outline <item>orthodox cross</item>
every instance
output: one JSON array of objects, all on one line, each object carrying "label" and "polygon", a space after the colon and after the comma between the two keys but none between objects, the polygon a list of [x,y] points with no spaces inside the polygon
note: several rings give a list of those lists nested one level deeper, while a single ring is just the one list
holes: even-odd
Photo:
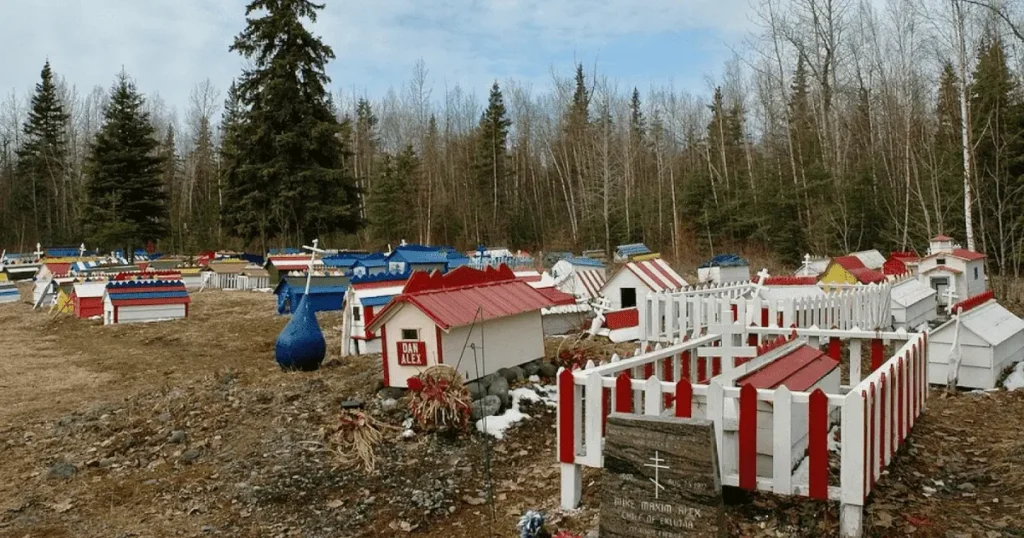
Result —
[{"label": "orthodox cross", "polygon": [[944,294],[947,302],[946,307],[947,315],[952,315],[953,311],[952,311],[954,304],[955,304],[953,300],[957,297],[956,293],[952,286],[948,286]]},{"label": "orthodox cross", "polygon": [[36,251],[33,253],[36,257],[36,261],[40,260],[45,253],[41,248],[41,244],[37,243],[36,247]]},{"label": "orthodox cross", "polygon": [[304,295],[308,296],[311,284],[311,276],[312,276],[316,253],[324,254],[326,251],[322,249],[318,248],[318,239],[314,239],[312,242],[312,246],[303,245],[303,248],[310,251],[310,258]]},{"label": "orthodox cross", "polygon": [[644,466],[653,468],[655,472],[655,477],[649,480],[655,485],[655,499],[658,499],[660,491],[666,489],[660,482],[659,470],[670,468],[666,465],[661,465],[666,461],[660,457],[659,451],[655,451],[654,457],[648,459],[654,462],[651,464],[645,464]]}]

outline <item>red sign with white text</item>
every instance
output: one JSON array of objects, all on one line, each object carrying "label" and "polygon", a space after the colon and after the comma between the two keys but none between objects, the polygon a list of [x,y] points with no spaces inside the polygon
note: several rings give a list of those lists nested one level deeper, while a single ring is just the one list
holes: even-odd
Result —
[{"label": "red sign with white text", "polygon": [[401,366],[426,366],[427,362],[425,342],[419,341],[397,341],[398,349],[398,364]]}]

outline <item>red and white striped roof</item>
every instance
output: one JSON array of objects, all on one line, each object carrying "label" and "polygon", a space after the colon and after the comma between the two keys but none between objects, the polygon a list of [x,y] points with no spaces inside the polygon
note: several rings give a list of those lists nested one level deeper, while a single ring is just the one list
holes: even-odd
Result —
[{"label": "red and white striped roof", "polygon": [[576,268],[574,272],[575,277],[582,286],[582,290],[578,289],[574,290],[577,295],[589,300],[598,297],[601,289],[604,285],[607,279],[603,268],[590,270],[582,268]]},{"label": "red and white striped roof", "polygon": [[629,262],[624,267],[633,273],[650,288],[652,292],[673,291],[680,290],[688,285],[686,281],[667,264],[663,259],[657,258],[657,259]]}]

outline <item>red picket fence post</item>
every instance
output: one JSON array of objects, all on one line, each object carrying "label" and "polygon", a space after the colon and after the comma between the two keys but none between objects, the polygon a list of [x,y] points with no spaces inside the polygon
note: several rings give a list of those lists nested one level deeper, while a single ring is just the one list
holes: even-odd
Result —
[{"label": "red picket fence post", "polygon": [[739,416],[739,487],[751,491],[756,490],[757,477],[757,390],[749,382],[740,389]]},{"label": "red picket fence post", "polygon": [[808,446],[809,458],[809,482],[811,499],[828,500],[828,473],[829,469],[828,454],[828,396],[819,388],[810,395],[808,432],[809,436]]}]

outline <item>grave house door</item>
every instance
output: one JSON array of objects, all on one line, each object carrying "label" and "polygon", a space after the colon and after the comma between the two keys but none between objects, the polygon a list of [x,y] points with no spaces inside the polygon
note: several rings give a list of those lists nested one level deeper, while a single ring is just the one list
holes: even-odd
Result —
[{"label": "grave house door", "polygon": [[621,309],[637,307],[636,292],[636,288],[624,287],[620,289],[620,295]]},{"label": "grave house door", "polygon": [[949,284],[949,278],[944,276],[942,277],[933,277],[930,279],[931,287],[936,290],[939,304],[945,306],[947,305],[946,290]]}]

